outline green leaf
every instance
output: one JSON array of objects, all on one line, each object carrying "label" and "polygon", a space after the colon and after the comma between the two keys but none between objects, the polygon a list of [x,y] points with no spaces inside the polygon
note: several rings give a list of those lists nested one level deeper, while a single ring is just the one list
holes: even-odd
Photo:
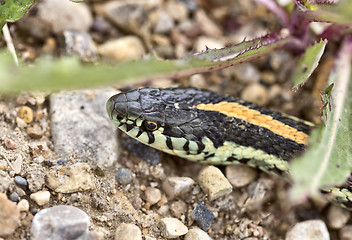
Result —
[{"label": "green leaf", "polygon": [[316,194],[319,188],[340,185],[345,182],[352,169],[352,119],[351,115],[352,109],[352,80],[351,67],[352,41],[349,42],[345,41],[340,51],[340,55],[334,70],[330,75],[330,82],[334,82],[334,86],[332,90],[331,100],[332,111],[327,111],[327,120],[324,127],[320,126],[312,132],[308,142],[309,148],[303,156],[292,162],[291,167],[291,173],[295,184],[291,192],[292,197],[297,200],[302,199],[312,194]]},{"label": "green leaf", "polygon": [[302,85],[306,82],[318,65],[321,58],[324,52],[325,48],[326,45],[328,41],[327,40],[323,40],[316,44],[307,48],[304,54],[298,64],[293,74],[293,76],[294,88],[298,88],[297,87]]},{"label": "green leaf", "polygon": [[158,79],[159,78],[175,78],[192,75],[192,74],[211,71],[228,67],[256,58],[284,45],[289,42],[289,38],[281,38],[276,35],[270,35],[249,41],[245,41],[237,45],[221,49],[208,50],[179,60],[159,60],[155,57],[137,61],[125,62],[112,66],[104,64],[94,65],[83,64],[76,58],[62,58],[56,61],[48,59],[41,59],[33,66],[25,66],[15,67],[8,55],[0,53],[0,91],[5,92],[10,92],[26,90],[36,90],[53,91],[67,89],[92,87],[100,85],[122,84],[131,83],[131,81]]},{"label": "green leaf", "polygon": [[0,26],[1,26],[0,30],[2,29],[3,25],[7,22],[17,21],[17,20],[21,18],[36,1],[37,0],[0,0]]},{"label": "green leaf", "polygon": [[298,8],[304,15],[308,19],[312,21],[321,21],[334,23],[347,24],[352,24],[352,4],[350,0],[341,0],[336,4],[329,3],[325,4],[310,4],[306,0],[304,5],[298,1],[295,2]]}]

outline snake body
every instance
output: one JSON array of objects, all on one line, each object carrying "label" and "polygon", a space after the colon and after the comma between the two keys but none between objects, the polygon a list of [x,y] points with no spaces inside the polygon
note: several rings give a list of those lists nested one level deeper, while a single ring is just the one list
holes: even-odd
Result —
[{"label": "snake body", "polygon": [[[209,91],[190,88],[170,88],[166,89],[144,88],[121,93],[113,96],[107,101],[107,111],[110,118],[122,131],[145,144],[160,150],[186,159],[205,163],[226,165],[233,164],[245,164],[272,174],[288,176],[289,172],[288,163],[290,159],[305,149],[310,130],[314,127],[312,123],[259,106],[253,103],[229,96],[220,95]],[[350,184],[345,186],[326,189],[325,193],[333,194],[332,200],[346,207],[352,208],[352,194],[349,188]]]}]

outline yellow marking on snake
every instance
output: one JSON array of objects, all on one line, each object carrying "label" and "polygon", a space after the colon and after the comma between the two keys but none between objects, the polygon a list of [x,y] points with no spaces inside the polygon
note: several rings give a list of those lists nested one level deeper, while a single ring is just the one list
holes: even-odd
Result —
[{"label": "yellow marking on snake", "polygon": [[232,117],[243,120],[255,125],[266,128],[271,131],[281,136],[289,139],[301,144],[306,144],[308,137],[310,136],[302,132],[277,120],[273,119],[272,116],[263,114],[256,110],[251,109],[238,103],[234,102],[220,102],[215,104],[199,104],[193,107],[201,110],[212,111],[216,111],[226,115]]}]

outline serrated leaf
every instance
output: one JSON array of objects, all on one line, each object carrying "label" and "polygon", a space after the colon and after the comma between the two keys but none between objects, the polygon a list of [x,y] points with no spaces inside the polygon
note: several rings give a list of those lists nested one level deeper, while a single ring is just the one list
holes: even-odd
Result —
[{"label": "serrated leaf", "polygon": [[56,60],[40,59],[35,65],[30,67],[26,66],[15,67],[11,61],[10,57],[0,53],[0,91],[5,92],[9,92],[27,90],[36,90],[53,91],[67,89],[93,87],[99,85],[107,85],[119,83],[123,83],[140,80],[148,80],[162,78],[175,78],[224,68],[256,58],[284,45],[289,42],[289,38],[281,38],[277,35],[273,34],[249,41],[245,41],[237,45],[221,49],[212,49],[177,60],[159,60],[154,57],[142,60],[122,63],[113,66],[102,64],[96,66],[92,65],[85,65],[75,58],[63,58]]},{"label": "serrated leaf", "polygon": [[21,18],[36,1],[37,0],[1,0],[0,3],[0,24],[2,25],[8,22],[16,21]]},{"label": "serrated leaf", "polygon": [[309,148],[304,155],[291,163],[291,173],[295,184],[291,192],[291,196],[295,199],[301,199],[312,194],[316,194],[319,188],[330,186],[339,185],[345,182],[352,169],[352,98],[352,81],[351,68],[352,40],[344,41],[337,63],[334,70],[330,76],[330,81],[335,83],[332,92],[332,111],[327,112],[327,121],[324,128],[322,125],[313,131],[309,140]]},{"label": "serrated leaf", "polygon": [[296,6],[298,7],[299,11],[303,13],[306,18],[312,21],[321,21],[334,23],[347,24],[352,24],[352,2],[349,0],[341,0],[335,4],[329,1],[324,2],[320,2],[320,4],[309,4],[309,1],[304,1],[304,3],[296,0]]},{"label": "serrated leaf", "polygon": [[324,40],[311,46],[307,48],[301,59],[298,64],[294,72],[292,77],[294,85],[294,88],[296,88],[301,85],[302,85],[306,82],[318,65],[321,58],[324,52],[325,48],[326,45],[328,41]]}]

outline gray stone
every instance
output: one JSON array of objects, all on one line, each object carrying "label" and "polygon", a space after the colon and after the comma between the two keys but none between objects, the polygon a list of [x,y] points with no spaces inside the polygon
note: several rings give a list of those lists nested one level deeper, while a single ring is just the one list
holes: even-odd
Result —
[{"label": "gray stone", "polygon": [[243,83],[248,83],[259,82],[259,81],[261,77],[259,70],[251,64],[247,63],[243,64],[240,64],[233,67],[233,72],[236,78]]},{"label": "gray stone", "polygon": [[4,237],[12,234],[20,223],[20,212],[15,203],[7,199],[7,198],[6,194],[2,193],[0,193],[0,237]]},{"label": "gray stone", "polygon": [[200,223],[202,230],[206,231],[210,228],[211,224],[215,217],[213,213],[203,204],[202,203],[198,203],[196,207],[193,211],[193,219],[196,221]]},{"label": "gray stone", "polygon": [[175,238],[184,235],[188,232],[188,229],[182,222],[175,218],[162,218],[160,222],[162,230],[162,233],[165,238]]},{"label": "gray stone", "polygon": [[162,185],[163,190],[164,190],[170,199],[174,198],[178,196],[180,196],[190,191],[195,182],[194,181],[194,180],[188,177],[170,177],[166,178]]},{"label": "gray stone", "polygon": [[199,182],[199,184],[204,192],[209,195],[209,200],[211,201],[223,196],[232,192],[232,186],[230,183],[219,169],[213,166],[208,166],[203,169],[200,173],[198,178]]},{"label": "gray stone", "polygon": [[19,194],[17,192],[14,192],[10,193],[8,197],[9,199],[10,200],[14,202],[18,202],[19,200]]},{"label": "gray stone", "polygon": [[294,226],[291,230],[287,232],[285,240],[298,240],[296,239],[303,240],[329,240],[330,238],[329,233],[326,226],[324,222],[320,220],[308,220],[295,224]]},{"label": "gray stone", "polygon": [[120,184],[125,185],[130,184],[128,183],[132,182],[132,174],[130,170],[126,168],[119,168],[117,171],[116,175],[116,179]]},{"label": "gray stone", "polygon": [[26,187],[28,184],[28,183],[26,179],[20,176],[15,176],[14,180],[17,185],[22,187]]},{"label": "gray stone", "polygon": [[130,224],[122,224],[116,229],[115,236],[115,240],[142,240],[142,235],[141,231],[136,225],[132,224],[128,223]]},{"label": "gray stone", "polygon": [[161,11],[160,13],[159,11],[159,16],[155,26],[154,28],[154,32],[157,33],[162,33],[164,34],[170,32],[174,26],[174,22],[172,18],[171,18],[169,14],[163,11]]},{"label": "gray stone", "polygon": [[31,239],[34,240],[54,239],[59,240],[71,240],[77,239],[88,234],[89,220],[89,216],[84,212],[78,208],[70,206],[61,205],[41,210],[34,216],[31,229]]},{"label": "gray stone", "polygon": [[47,0],[41,2],[34,7],[31,11],[35,11],[35,14],[26,14],[24,18],[20,19],[18,22],[19,26],[25,30],[29,31],[30,35],[31,35],[39,39],[44,39],[50,36],[51,31],[57,34],[61,33],[65,30],[88,31],[93,22],[93,18],[91,13],[88,7],[85,3],[75,3],[71,1],[53,0]]},{"label": "gray stone", "polygon": [[96,164],[101,168],[111,166],[117,158],[118,154],[118,146],[116,134],[116,128],[113,123],[109,120],[106,110],[105,104],[109,97],[117,93],[113,88],[105,88],[104,89],[88,90],[81,90],[52,94],[50,100],[52,137],[54,144],[55,152],[64,158],[77,158]]},{"label": "gray stone", "polygon": [[97,60],[98,56],[98,54],[96,46],[93,41],[90,35],[84,32],[72,31],[65,30],[64,32],[65,44],[65,48],[66,54],[71,55],[77,54],[80,58],[84,61],[92,62]]},{"label": "gray stone", "polygon": [[49,188],[58,192],[65,193],[69,193],[86,190],[92,190],[95,186],[94,177],[88,164],[84,163],[77,163],[72,165],[63,167],[61,166],[53,168],[47,173],[46,178],[46,183]]}]

